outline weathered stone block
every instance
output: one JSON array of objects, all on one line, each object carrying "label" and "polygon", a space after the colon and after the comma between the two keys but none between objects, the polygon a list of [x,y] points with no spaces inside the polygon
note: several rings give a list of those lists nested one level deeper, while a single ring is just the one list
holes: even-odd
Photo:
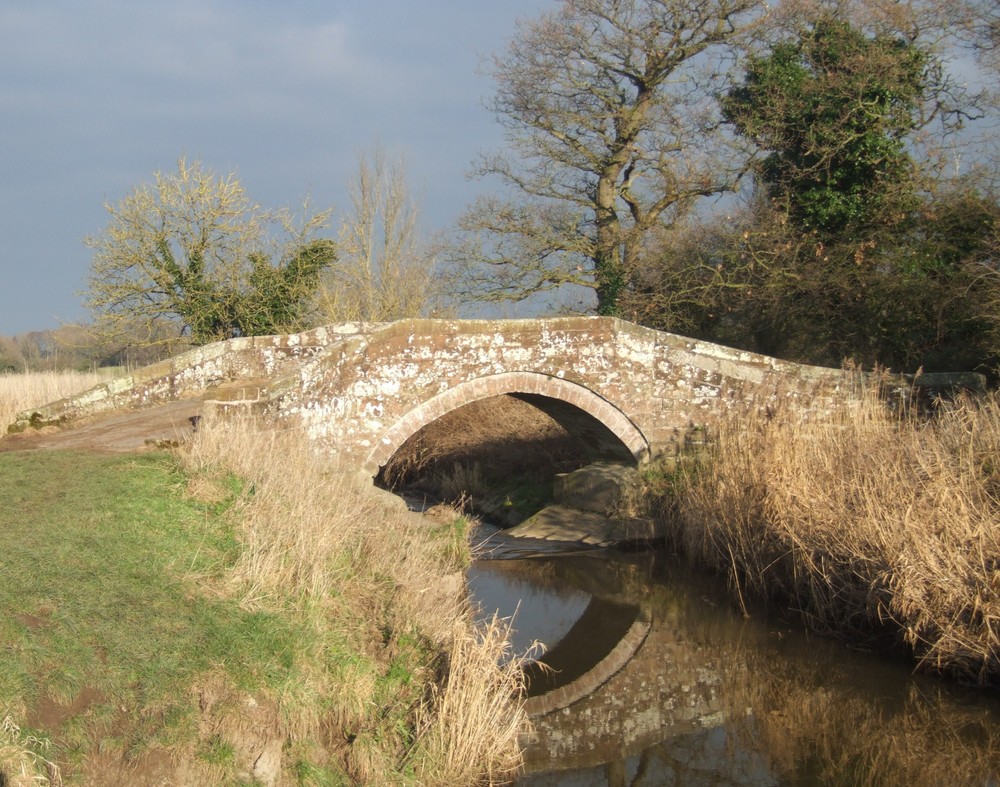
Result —
[{"label": "weathered stone block", "polygon": [[609,464],[594,464],[569,473],[557,475],[554,480],[554,499],[560,504],[577,509],[604,514],[608,514],[614,511],[625,489],[637,482],[637,470],[623,465]]}]

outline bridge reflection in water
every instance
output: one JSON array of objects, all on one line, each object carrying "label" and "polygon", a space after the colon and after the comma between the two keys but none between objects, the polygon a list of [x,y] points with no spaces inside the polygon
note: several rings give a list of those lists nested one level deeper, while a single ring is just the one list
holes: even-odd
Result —
[{"label": "bridge reflection in water", "polygon": [[[661,554],[625,554],[603,550],[578,555],[549,554],[531,558],[480,560],[470,570],[470,588],[488,612],[515,613],[516,646],[524,650],[536,639],[547,643],[554,672],[531,669],[533,729],[524,739],[526,770],[519,785],[883,785],[1000,784],[1000,697],[911,674],[911,663],[857,652],[835,642],[805,635],[757,615],[748,620],[733,611],[714,583],[689,571],[673,557]],[[638,641],[620,644],[641,629]]]}]

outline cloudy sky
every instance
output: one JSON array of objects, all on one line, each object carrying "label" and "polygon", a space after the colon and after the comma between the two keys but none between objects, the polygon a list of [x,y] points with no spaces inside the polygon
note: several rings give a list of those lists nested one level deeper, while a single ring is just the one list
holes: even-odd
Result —
[{"label": "cloudy sky", "polygon": [[482,103],[493,87],[482,67],[490,53],[501,51],[514,32],[516,18],[531,17],[554,4],[548,0],[30,0],[0,1],[0,335],[48,328],[85,317],[79,298],[91,260],[82,237],[100,232],[106,223],[105,202],[115,202],[157,170],[170,171],[181,154],[218,172],[236,171],[252,198],[268,207],[295,206],[308,195],[316,206],[347,207],[345,188],[360,152],[371,152],[377,144],[406,159],[411,190],[421,199],[427,232],[446,227],[484,184],[470,183],[465,176],[477,153],[500,145],[500,130]]}]

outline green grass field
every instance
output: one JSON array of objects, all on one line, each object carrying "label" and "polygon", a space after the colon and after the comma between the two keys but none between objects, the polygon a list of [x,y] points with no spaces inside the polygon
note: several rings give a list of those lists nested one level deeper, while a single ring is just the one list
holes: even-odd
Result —
[{"label": "green grass field", "polygon": [[243,609],[216,589],[239,549],[225,510],[233,495],[208,505],[185,495],[185,479],[170,455],[123,456],[52,452],[0,454],[0,530],[4,535],[0,566],[0,715],[24,708],[22,732],[52,740],[47,757],[66,764],[70,772],[94,751],[118,750],[132,761],[150,748],[197,743],[199,715],[191,694],[201,681],[222,677],[235,691],[273,697],[295,678],[297,653],[305,633],[287,616]]},{"label": "green grass field", "polygon": [[504,628],[475,629],[457,577],[469,559],[464,523],[419,521],[364,489],[349,486],[294,439],[238,428],[205,434],[184,451],[119,455],[56,451],[0,453],[0,785],[71,784],[309,784],[404,783],[436,784],[504,782],[520,760],[516,741],[524,718],[514,699],[520,672],[499,665],[506,643]]}]

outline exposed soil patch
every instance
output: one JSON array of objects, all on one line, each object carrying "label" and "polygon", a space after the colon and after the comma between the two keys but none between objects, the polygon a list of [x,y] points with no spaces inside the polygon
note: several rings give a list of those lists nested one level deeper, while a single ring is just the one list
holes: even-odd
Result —
[{"label": "exposed soil patch", "polygon": [[107,453],[128,453],[179,444],[194,431],[194,423],[191,419],[201,415],[203,403],[199,398],[171,402],[137,411],[124,411],[85,422],[74,422],[71,428],[46,427],[0,437],[0,451],[42,450],[47,449],[80,450]]},{"label": "exposed soil patch", "polygon": [[106,699],[101,691],[93,687],[85,686],[71,703],[65,703],[48,696],[39,697],[30,709],[26,720],[29,727],[56,731],[60,729],[66,721],[76,716],[86,713],[90,708],[104,703]]},{"label": "exposed soil patch", "polygon": [[120,757],[97,751],[88,756],[87,767],[88,776],[84,783],[90,785],[128,784],[132,787],[164,787],[177,784],[191,784],[193,775],[185,764],[177,761],[167,752],[160,749],[156,749],[145,753],[132,762],[127,762]]},{"label": "exposed soil patch", "polygon": [[26,613],[14,613],[14,618],[29,628],[34,629],[40,628],[46,625],[47,621],[40,617]]}]

